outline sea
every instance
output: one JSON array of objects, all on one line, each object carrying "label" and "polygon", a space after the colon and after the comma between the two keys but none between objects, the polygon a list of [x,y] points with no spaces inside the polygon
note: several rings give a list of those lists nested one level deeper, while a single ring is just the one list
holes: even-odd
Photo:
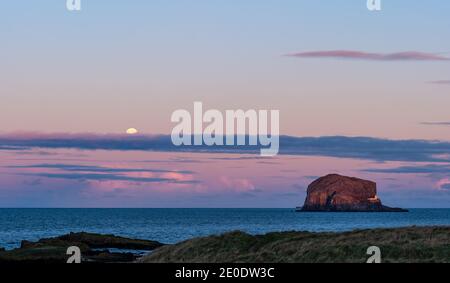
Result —
[{"label": "sea", "polygon": [[1,208],[0,213],[0,247],[12,249],[20,246],[21,240],[37,241],[42,238],[53,237],[73,232],[89,232],[107,234],[113,234],[126,237],[154,240],[169,244],[200,236],[204,236],[239,230],[254,234],[261,234],[277,231],[346,231],[371,228],[417,226],[450,226],[450,209],[412,209],[407,213],[323,213],[297,212],[293,209],[193,209],[83,209],[27,209]]}]

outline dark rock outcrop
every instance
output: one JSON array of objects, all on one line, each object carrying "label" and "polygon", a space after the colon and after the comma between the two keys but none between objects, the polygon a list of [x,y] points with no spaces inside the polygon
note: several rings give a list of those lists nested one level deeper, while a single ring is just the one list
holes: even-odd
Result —
[{"label": "dark rock outcrop", "polygon": [[112,235],[97,234],[93,233],[80,232],[78,233],[71,233],[53,238],[47,238],[41,239],[37,242],[21,241],[21,248],[27,248],[45,245],[58,246],[67,246],[67,243],[80,247],[87,247],[91,249],[113,248],[118,249],[141,250],[152,250],[164,245],[156,241],[133,239]]},{"label": "dark rock outcrop", "polygon": [[363,212],[405,212],[408,211],[400,208],[393,208],[382,205],[381,201],[377,195],[376,183],[374,182],[357,178],[343,176],[336,174],[330,174],[316,180],[309,185],[307,191],[307,196],[303,207],[297,211],[310,211]]},{"label": "dark rock outcrop", "polygon": [[0,250],[0,262],[46,262],[57,263],[67,261],[68,257],[66,253],[68,247],[73,246],[79,247],[81,252],[83,262],[133,262],[139,257],[142,251],[150,251],[162,246],[163,244],[155,241],[125,238],[113,235],[106,235],[82,232],[80,233],[73,233],[53,238],[45,238],[36,242],[24,241],[21,242],[21,247],[13,250]]}]

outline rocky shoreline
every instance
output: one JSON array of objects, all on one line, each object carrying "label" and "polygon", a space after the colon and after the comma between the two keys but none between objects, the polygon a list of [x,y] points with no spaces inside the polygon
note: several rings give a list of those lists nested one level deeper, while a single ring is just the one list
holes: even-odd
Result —
[{"label": "rocky shoreline", "polygon": [[57,263],[65,263],[69,257],[66,250],[70,247],[75,246],[79,248],[82,255],[82,262],[103,263],[119,263],[133,262],[142,255],[164,245],[160,242],[148,240],[132,239],[111,235],[107,235],[82,232],[78,233],[72,233],[52,238],[44,238],[36,242],[22,241],[20,247],[12,250],[0,250],[0,262],[34,262]]},{"label": "rocky shoreline", "polygon": [[[67,247],[76,246],[80,248],[82,256],[81,261],[85,263],[201,263],[205,262],[218,263],[281,263],[285,262],[298,263],[333,263],[350,262],[361,263],[367,260],[367,249],[371,246],[378,246],[381,251],[382,262],[429,262],[450,263],[450,227],[414,227],[358,230],[338,233],[326,232],[317,233],[296,231],[284,232],[275,232],[262,235],[251,235],[240,231],[236,231],[218,235],[190,239],[176,244],[165,245],[156,241],[132,239],[110,235],[105,235],[89,233],[73,233],[53,238],[42,239],[36,242],[23,241],[20,248],[6,251],[0,248],[0,263],[64,263],[68,260]],[[125,250],[128,252],[111,251],[111,249]]]}]

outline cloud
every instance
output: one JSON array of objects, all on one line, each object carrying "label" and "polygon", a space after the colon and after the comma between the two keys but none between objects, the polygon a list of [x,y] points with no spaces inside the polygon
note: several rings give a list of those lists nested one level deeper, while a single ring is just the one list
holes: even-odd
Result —
[{"label": "cloud", "polygon": [[409,51],[393,53],[372,53],[360,51],[348,50],[330,50],[328,51],[315,51],[303,52],[287,54],[286,56],[292,57],[305,58],[324,58],[347,59],[359,60],[382,61],[449,61],[450,58],[438,54],[421,52],[415,51]]},{"label": "cloud", "polygon": [[213,157],[208,159],[213,160],[231,161],[250,160],[271,160],[275,159],[273,157],[255,156],[239,156],[237,157]]},{"label": "cloud", "polygon": [[439,189],[444,190],[450,190],[450,180],[449,178],[445,178],[440,180],[436,183],[436,187]]},{"label": "cloud", "polygon": [[16,175],[61,179],[88,181],[121,181],[147,183],[165,183],[188,184],[194,184],[199,182],[192,180],[193,171],[185,170],[171,170],[157,169],[135,168],[113,168],[97,166],[93,166],[66,164],[36,164],[34,165],[6,166],[6,168],[17,169],[55,169],[63,171],[62,173],[51,173],[47,172],[31,173],[17,173]]},{"label": "cloud", "polygon": [[280,153],[285,154],[291,154],[348,158],[365,159],[379,161],[397,161],[448,162],[449,158],[445,155],[450,153],[450,142],[444,142],[421,140],[394,140],[364,137],[354,137],[332,136],[330,137],[307,137],[303,138],[291,137],[283,137],[280,141]]},{"label": "cloud", "polygon": [[428,83],[432,84],[445,85],[450,85],[450,80],[437,80],[435,81],[431,81]]},{"label": "cloud", "polygon": [[131,177],[123,175],[111,174],[82,173],[20,173],[16,175],[29,176],[40,177],[60,179],[77,180],[88,181],[125,181],[130,182],[153,183],[167,183],[188,184],[192,184],[199,182],[194,180],[184,181],[179,181],[175,179],[165,178],[158,178],[136,177]]},{"label": "cloud", "polygon": [[423,122],[419,124],[423,125],[436,126],[450,126],[450,122]]},{"label": "cloud", "polygon": [[21,150],[25,150],[29,149],[24,147],[10,146],[1,146],[0,144],[0,150],[6,150],[4,151],[9,150],[16,151]]},{"label": "cloud", "polygon": [[137,168],[113,168],[97,166],[76,165],[70,164],[34,164],[36,165],[14,166],[6,166],[10,168],[22,169],[31,168],[60,169],[66,171],[76,171],[87,172],[110,173],[124,173],[141,172],[164,173],[192,174],[196,173],[188,170],[167,170],[159,169]]},{"label": "cloud", "polygon": [[443,164],[445,165],[437,164],[426,164],[428,165],[408,166],[403,166],[392,168],[383,168],[367,169],[361,170],[361,171],[373,173],[385,173],[406,174],[434,174],[439,173],[446,174],[450,173],[450,164]]},{"label": "cloud", "polygon": [[218,179],[218,183],[227,189],[232,190],[244,192],[258,192],[256,189],[254,184],[249,180],[244,178],[238,179],[234,179],[227,177],[223,176]]},{"label": "cloud", "polygon": [[440,187],[441,189],[450,190],[450,184],[445,184]]},{"label": "cloud", "polygon": [[210,161],[201,159],[197,159],[181,157],[173,157],[171,158],[161,159],[141,160],[130,161],[130,162],[139,163],[168,163],[166,164],[175,163],[208,163],[212,161]]},{"label": "cloud", "polygon": [[[280,136],[280,150],[279,154],[290,155],[320,156],[344,158],[351,158],[381,161],[404,161],[427,162],[450,162],[450,142],[423,140],[394,140],[366,137],[327,136],[321,137],[304,137]],[[229,153],[244,154],[260,154],[260,146],[174,146],[169,135],[152,136],[143,136],[129,137],[121,135],[71,135],[61,134],[49,137],[44,135],[23,137],[19,137],[12,135],[6,135],[0,136],[0,147],[4,146],[8,147],[53,148],[70,148],[86,150],[118,150],[122,151],[133,150],[167,152]]]}]

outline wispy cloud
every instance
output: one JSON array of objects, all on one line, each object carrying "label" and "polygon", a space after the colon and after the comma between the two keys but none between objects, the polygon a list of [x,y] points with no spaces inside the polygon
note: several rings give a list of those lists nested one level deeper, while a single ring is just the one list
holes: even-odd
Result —
[{"label": "wispy cloud", "polygon": [[375,173],[382,173],[405,174],[432,174],[441,173],[446,174],[450,173],[450,164],[426,164],[428,165],[407,166],[403,166],[391,168],[374,168],[361,170],[361,171]]},{"label": "wispy cloud", "polygon": [[444,85],[450,85],[450,80],[434,80],[436,81],[431,81],[427,83],[433,84]]},{"label": "wispy cloud", "polygon": [[111,173],[125,173],[140,172],[163,173],[167,173],[190,174],[194,174],[194,171],[184,170],[166,170],[162,169],[140,168],[114,168],[98,166],[75,165],[71,164],[37,164],[33,165],[8,166],[8,168],[24,169],[31,168],[59,169],[66,171],[85,172]]},{"label": "wispy cloud", "polygon": [[292,57],[305,58],[324,58],[347,59],[359,60],[382,61],[449,61],[450,58],[439,54],[422,52],[414,51],[408,51],[392,53],[373,53],[361,51],[349,50],[329,50],[327,51],[314,51],[302,52],[286,54],[286,56]]},{"label": "wispy cloud", "polygon": [[11,151],[17,150],[15,151],[22,150],[26,150],[28,149],[24,147],[12,146],[1,146],[0,144],[0,150],[13,150]]},{"label": "wispy cloud", "polygon": [[167,178],[162,178],[154,177],[156,178],[144,177],[132,177],[124,175],[112,174],[81,173],[20,173],[16,175],[29,176],[40,177],[60,179],[77,180],[88,181],[125,181],[129,182],[152,183],[166,183],[189,184],[194,184],[199,182],[194,180],[180,181],[175,179]]},{"label": "wispy cloud", "polygon": [[443,186],[442,184],[440,188],[446,190],[450,190],[450,184],[444,184]]},{"label": "wispy cloud", "polygon": [[240,156],[236,157],[213,157],[208,159],[214,160],[231,161],[250,160],[271,160],[275,159],[273,157],[255,156]]},{"label": "wispy cloud", "polygon": [[[21,170],[17,175],[61,179],[87,181],[120,181],[146,183],[165,183],[188,184],[198,183],[198,181],[192,180],[191,176],[196,173],[192,171],[186,170],[168,170],[160,169],[138,168],[114,168],[98,166],[81,165],[73,164],[36,164],[32,165],[28,165],[6,166],[5,168]],[[24,169],[43,169],[58,170],[55,172],[23,172]]]},{"label": "wispy cloud", "polygon": [[436,183],[436,187],[442,190],[450,190],[450,180],[449,178],[445,178],[440,180]]},{"label": "wispy cloud", "polygon": [[421,122],[420,124],[424,125],[435,126],[450,126],[450,122]]}]

